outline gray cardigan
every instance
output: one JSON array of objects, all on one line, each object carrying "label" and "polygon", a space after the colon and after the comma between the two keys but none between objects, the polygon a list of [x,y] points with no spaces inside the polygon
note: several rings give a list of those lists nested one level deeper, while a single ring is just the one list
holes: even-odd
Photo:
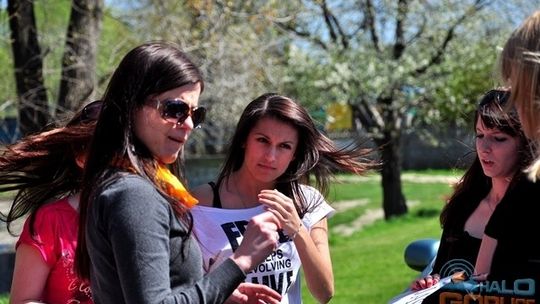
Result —
[{"label": "gray cardigan", "polygon": [[176,217],[169,204],[150,183],[139,176],[126,174],[116,179],[103,190],[89,206],[86,235],[88,249],[91,261],[91,286],[95,303],[222,303],[245,278],[245,274],[230,258],[220,267],[205,276],[203,272],[201,252],[193,236],[183,240],[187,232],[186,225]]}]

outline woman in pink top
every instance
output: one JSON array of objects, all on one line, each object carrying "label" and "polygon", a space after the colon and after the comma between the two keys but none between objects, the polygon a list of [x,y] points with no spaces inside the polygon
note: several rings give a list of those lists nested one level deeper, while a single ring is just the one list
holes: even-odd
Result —
[{"label": "woman in pink top", "polygon": [[0,192],[18,191],[7,215],[0,213],[0,219],[7,223],[8,231],[13,234],[11,225],[14,220],[28,215],[16,247],[16,259],[10,297],[11,303],[92,303],[92,298],[88,282],[81,281],[75,273],[73,267],[75,249],[77,245],[79,191],[86,147],[92,136],[96,120],[101,108],[101,101],[94,101],[82,109],[63,127],[58,127],[51,130],[28,136],[11,145],[6,146],[0,153]]}]

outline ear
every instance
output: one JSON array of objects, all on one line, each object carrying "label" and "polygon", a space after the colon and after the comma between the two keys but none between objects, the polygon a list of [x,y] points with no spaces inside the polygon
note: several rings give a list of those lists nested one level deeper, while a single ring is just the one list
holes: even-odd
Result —
[{"label": "ear", "polygon": [[87,155],[86,153],[80,153],[75,156],[75,162],[80,169],[84,169],[85,164]]}]

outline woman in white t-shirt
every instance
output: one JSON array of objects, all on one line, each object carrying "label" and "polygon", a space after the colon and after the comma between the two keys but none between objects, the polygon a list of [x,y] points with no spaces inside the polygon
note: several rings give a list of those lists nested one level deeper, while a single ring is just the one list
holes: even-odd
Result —
[{"label": "woman in white t-shirt", "polygon": [[[281,223],[278,247],[270,256],[247,275],[246,282],[264,284],[283,294],[282,303],[301,303],[299,270],[302,266],[308,288],[313,296],[321,303],[329,302],[334,293],[333,273],[329,249],[327,218],[334,212],[319,191],[326,194],[330,177],[337,171],[362,174],[374,165],[363,158],[369,151],[356,146],[340,149],[317,129],[314,122],[305,109],[290,98],[269,92],[253,100],[245,109],[239,121],[222,170],[216,182],[199,186],[193,192],[200,202],[192,211],[194,218],[194,232],[203,253],[204,266],[208,272],[233,253],[242,241],[246,225],[250,218],[267,210],[275,214]],[[316,188],[307,185],[315,181]]]}]

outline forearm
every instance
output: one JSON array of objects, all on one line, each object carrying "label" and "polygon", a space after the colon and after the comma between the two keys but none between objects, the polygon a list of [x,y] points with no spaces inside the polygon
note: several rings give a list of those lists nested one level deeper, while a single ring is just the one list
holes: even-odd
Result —
[{"label": "forearm", "polygon": [[318,224],[312,228],[311,234],[305,227],[302,227],[296,236],[294,242],[299,254],[301,261],[306,283],[308,288],[313,296],[321,303],[327,303],[334,296],[334,283],[333,272],[327,238],[327,233],[326,220],[324,220],[324,225]]},{"label": "forearm", "polygon": [[481,279],[490,272],[493,255],[497,246],[497,240],[490,237],[486,235],[484,235],[479,251],[475,267],[475,274],[481,276],[480,279]]}]

